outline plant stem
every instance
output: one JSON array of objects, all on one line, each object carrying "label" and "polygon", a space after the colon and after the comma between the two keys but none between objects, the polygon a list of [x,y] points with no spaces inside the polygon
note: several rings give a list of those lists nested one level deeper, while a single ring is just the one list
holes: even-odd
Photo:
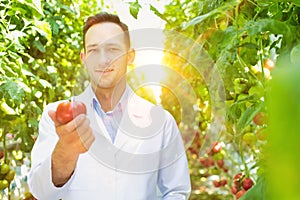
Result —
[{"label": "plant stem", "polygon": [[240,145],[240,149],[239,150],[241,159],[243,164],[244,164],[246,176],[249,176],[249,170],[246,162],[245,161],[243,149],[243,142],[241,138],[239,145]]},{"label": "plant stem", "polygon": [[265,87],[265,77],[264,68],[263,59],[263,55],[264,49],[263,51],[262,35],[259,40],[260,50],[259,54],[261,67],[262,75],[262,81],[261,81],[263,85],[264,89]]}]

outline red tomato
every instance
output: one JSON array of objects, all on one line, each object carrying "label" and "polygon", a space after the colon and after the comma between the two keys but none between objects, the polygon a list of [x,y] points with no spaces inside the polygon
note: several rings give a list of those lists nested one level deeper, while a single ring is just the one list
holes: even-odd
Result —
[{"label": "red tomato", "polygon": [[227,184],[227,180],[226,179],[222,179],[220,182],[221,186],[225,186]]},{"label": "red tomato", "polygon": [[239,173],[234,176],[234,180],[239,180],[243,175],[243,173],[241,172]]},{"label": "red tomato", "polygon": [[216,180],[213,180],[213,183],[215,187],[220,187],[221,186],[221,182]]},{"label": "red tomato", "polygon": [[82,114],[86,114],[86,107],[84,103],[76,101],[72,101],[74,102],[63,102],[58,105],[56,112],[56,117],[59,122],[63,124],[70,122],[74,118],[79,115]]},{"label": "red tomato", "polygon": [[250,189],[253,185],[253,181],[248,177],[249,178],[245,178],[243,182],[243,188],[246,190]]},{"label": "red tomato", "polygon": [[239,191],[238,190],[236,186],[232,186],[231,188],[231,192],[234,194],[235,194]]},{"label": "red tomato", "polygon": [[260,125],[260,126],[264,124],[266,121],[266,117],[264,113],[260,112],[258,113],[254,116],[253,121],[256,125]]},{"label": "red tomato", "polygon": [[1,160],[4,156],[5,155],[4,150],[1,150],[0,153],[0,158]]},{"label": "red tomato", "polygon": [[271,71],[273,68],[274,70],[275,65],[274,61],[270,59],[266,59],[263,61],[263,65],[265,69],[266,68]]},{"label": "red tomato", "polygon": [[209,164],[208,159],[207,159],[203,157],[200,158],[200,163],[201,163],[203,167],[209,167]]},{"label": "red tomato", "polygon": [[236,195],[236,199],[238,199],[242,197],[246,192],[246,190],[241,190],[237,192]]},{"label": "red tomato", "polygon": [[222,150],[222,146],[221,143],[217,142],[216,142],[213,147],[212,151],[214,152],[212,153],[217,153],[221,151]]},{"label": "red tomato", "polygon": [[222,167],[225,173],[229,172],[228,171],[228,168],[224,166]]},{"label": "red tomato", "polygon": [[214,159],[210,157],[207,159],[208,161],[209,166],[214,166],[215,164],[214,160],[212,160]]},{"label": "red tomato", "polygon": [[217,165],[221,168],[223,168],[224,164],[224,160],[217,160]]}]

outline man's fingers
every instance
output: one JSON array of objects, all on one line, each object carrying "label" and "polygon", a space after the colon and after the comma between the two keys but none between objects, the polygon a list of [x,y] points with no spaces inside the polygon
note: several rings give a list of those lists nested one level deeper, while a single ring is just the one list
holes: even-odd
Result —
[{"label": "man's fingers", "polygon": [[79,136],[86,134],[87,131],[89,131],[90,127],[89,125],[90,123],[88,119],[85,119],[81,124],[81,125],[76,128],[76,130]]},{"label": "man's fingers", "polygon": [[87,150],[89,149],[93,142],[94,142],[95,138],[93,134],[91,129],[88,129],[87,131],[82,134],[79,133],[79,136],[82,144],[85,148]]},{"label": "man's fingers", "polygon": [[66,124],[66,127],[65,127],[68,132],[74,131],[74,130],[78,128],[76,127],[80,127],[85,120],[86,118],[84,114],[81,114],[79,115],[73,119],[73,120]]}]

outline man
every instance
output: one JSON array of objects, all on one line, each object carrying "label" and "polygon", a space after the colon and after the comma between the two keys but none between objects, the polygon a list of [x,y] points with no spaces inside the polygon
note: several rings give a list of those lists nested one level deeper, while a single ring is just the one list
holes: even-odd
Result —
[{"label": "man", "polygon": [[100,13],[87,19],[83,32],[84,53],[81,54],[81,58],[89,74],[90,84],[83,93],[73,99],[81,101],[87,106],[87,115],[82,114],[74,118],[71,122],[64,124],[57,122],[55,110],[60,102],[51,103],[46,108],[42,115],[39,126],[39,136],[32,151],[32,166],[29,176],[29,186],[33,195],[39,199],[51,200],[60,199],[66,200],[99,199],[135,200],[170,199],[187,199],[190,193],[190,181],[187,161],[180,134],[173,118],[169,113],[155,106],[143,99],[135,95],[131,88],[126,84],[126,67],[133,62],[136,53],[130,46],[130,40],[127,26],[121,22],[118,16],[105,13]]}]

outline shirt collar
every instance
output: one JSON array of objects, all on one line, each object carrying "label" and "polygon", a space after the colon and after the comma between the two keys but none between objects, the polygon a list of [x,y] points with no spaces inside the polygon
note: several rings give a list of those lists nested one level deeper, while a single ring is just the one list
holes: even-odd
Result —
[{"label": "shirt collar", "polygon": [[[130,85],[129,87],[127,83],[126,86],[126,87],[124,92],[119,101],[115,106],[112,111],[108,111],[107,113],[112,113],[116,111],[121,112],[125,109],[128,103],[128,99],[130,94],[132,90],[131,91]],[[94,109],[98,110],[97,109],[97,108],[101,110],[104,114],[104,112],[101,107],[101,105],[98,100],[91,86],[90,88],[92,95],[92,101]]]}]

